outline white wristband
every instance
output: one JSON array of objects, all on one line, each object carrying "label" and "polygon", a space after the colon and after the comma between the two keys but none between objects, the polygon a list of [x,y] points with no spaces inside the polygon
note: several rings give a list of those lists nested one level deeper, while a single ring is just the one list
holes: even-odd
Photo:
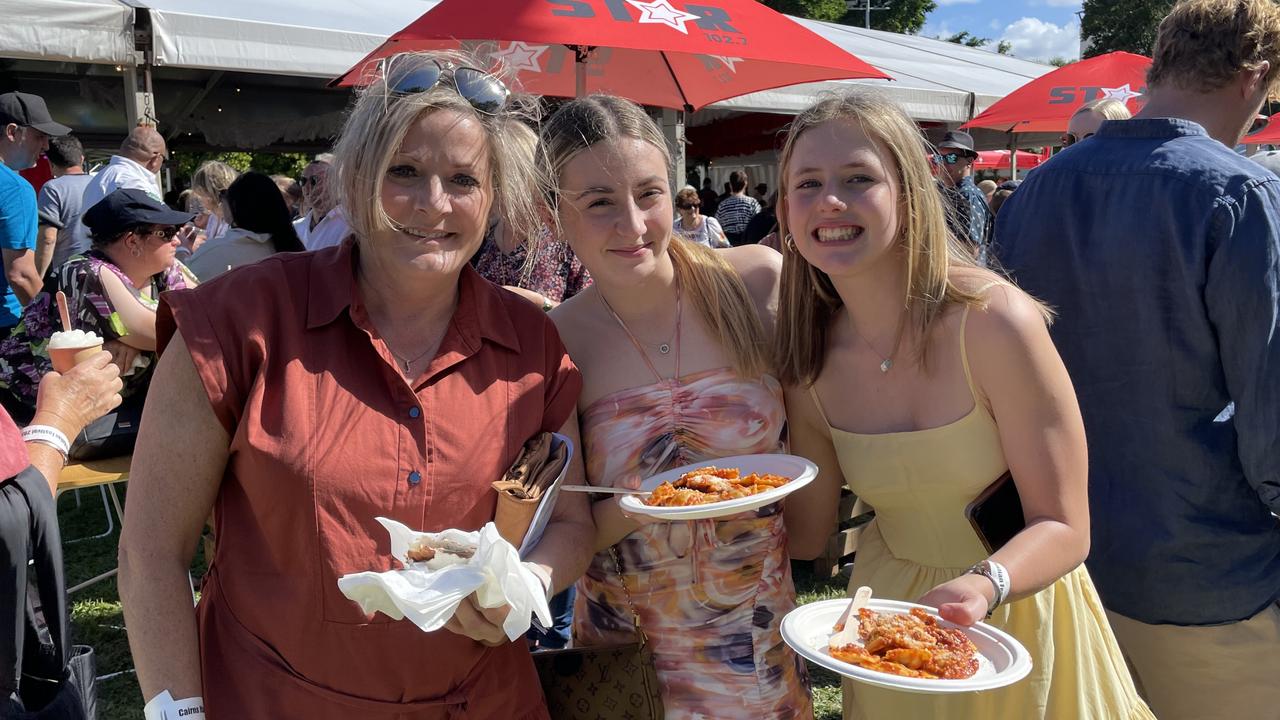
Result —
[{"label": "white wristband", "polygon": [[534,563],[528,562],[524,562],[523,564],[540,582],[548,599],[552,596],[551,588],[552,580],[549,573],[542,567]]},{"label": "white wristband", "polygon": [[32,425],[22,429],[21,434],[23,442],[35,442],[47,445],[57,450],[65,457],[69,454],[71,447],[70,441],[63,432],[54,427],[45,425]]},{"label": "white wristband", "polygon": [[204,720],[205,716],[203,698],[199,696],[180,700],[174,700],[169,691],[165,690],[150,700],[144,707],[144,720]]}]

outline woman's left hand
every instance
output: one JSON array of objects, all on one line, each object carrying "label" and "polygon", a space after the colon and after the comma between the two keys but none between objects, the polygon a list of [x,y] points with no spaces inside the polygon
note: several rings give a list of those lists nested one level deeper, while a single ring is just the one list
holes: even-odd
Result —
[{"label": "woman's left hand", "polygon": [[497,608],[481,608],[474,593],[459,604],[454,616],[446,623],[445,629],[470,638],[487,646],[500,646],[509,642],[502,625],[512,608],[507,604]]},{"label": "woman's left hand", "polygon": [[922,605],[938,608],[940,616],[947,621],[963,626],[970,626],[984,619],[995,592],[991,581],[980,575],[966,574],[939,585],[920,598],[917,602]]}]

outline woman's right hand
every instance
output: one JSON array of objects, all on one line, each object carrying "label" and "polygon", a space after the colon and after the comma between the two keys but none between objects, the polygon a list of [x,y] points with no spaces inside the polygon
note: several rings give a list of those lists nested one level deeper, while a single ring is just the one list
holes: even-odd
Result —
[{"label": "woman's right hand", "polygon": [[102,350],[64,374],[50,372],[40,381],[33,424],[47,424],[58,428],[69,437],[74,437],[90,423],[119,405],[121,401],[119,393],[123,386],[119,368],[112,361],[112,354]]}]

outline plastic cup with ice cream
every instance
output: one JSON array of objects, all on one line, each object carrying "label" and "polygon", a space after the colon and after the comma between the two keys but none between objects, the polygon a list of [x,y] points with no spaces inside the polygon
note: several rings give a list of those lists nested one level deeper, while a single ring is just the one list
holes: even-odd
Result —
[{"label": "plastic cup with ice cream", "polygon": [[64,373],[91,357],[102,349],[103,339],[93,331],[76,330],[54,332],[47,346],[47,351],[55,371]]}]

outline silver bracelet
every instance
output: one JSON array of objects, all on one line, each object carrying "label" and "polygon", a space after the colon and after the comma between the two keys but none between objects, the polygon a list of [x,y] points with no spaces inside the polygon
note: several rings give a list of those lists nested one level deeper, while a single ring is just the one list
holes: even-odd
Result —
[{"label": "silver bracelet", "polygon": [[69,455],[71,444],[67,436],[57,428],[45,425],[31,425],[22,429],[21,434],[23,442],[34,442],[43,444],[58,450],[65,457]]}]

